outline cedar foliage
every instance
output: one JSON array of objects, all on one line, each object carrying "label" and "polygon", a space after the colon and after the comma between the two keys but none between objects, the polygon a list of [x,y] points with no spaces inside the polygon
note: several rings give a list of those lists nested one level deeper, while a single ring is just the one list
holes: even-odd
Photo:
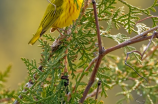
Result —
[{"label": "cedar foliage", "polygon": [[[61,40],[61,44],[52,53],[52,48],[49,46],[56,40],[49,34],[45,34],[44,37],[47,41],[39,40],[40,44],[40,48],[42,49],[40,63],[38,64],[35,60],[31,60],[26,58],[22,58],[22,60],[25,64],[27,68],[28,72],[28,77],[26,83],[31,81],[32,85],[30,88],[21,85],[21,89],[14,94],[14,99],[17,99],[20,104],[32,103],[53,104],[66,103],[77,104],[82,96],[88,81],[82,80],[82,77],[88,77],[93,70],[94,66],[93,64],[89,71],[85,71],[88,66],[93,59],[98,55],[98,48],[96,44],[97,40],[96,35],[96,28],[94,18],[93,9],[90,5],[81,17],[71,28],[71,34],[62,33],[67,37]],[[132,54],[128,60],[128,63],[139,73],[144,77],[150,81],[146,82],[143,78],[141,78],[129,67],[124,64],[126,53],[129,51],[135,50],[135,47],[131,46],[126,46],[128,47],[124,47],[124,54],[119,56],[111,54],[107,54],[103,59],[101,63],[96,77],[96,81],[90,89],[89,93],[92,93],[97,87],[97,80],[101,81],[101,88],[102,90],[100,94],[102,96],[107,97],[107,91],[111,89],[115,86],[120,86],[123,90],[115,95],[123,95],[119,101],[116,101],[117,104],[123,104],[124,101],[130,102],[133,97],[131,93],[133,91],[139,93],[144,92],[142,93],[144,100],[145,98],[144,104],[154,104],[158,103],[158,77],[157,79],[158,73],[158,65],[157,56],[158,52],[156,49],[153,54],[141,62],[139,54]],[[157,0],[154,0],[153,4],[149,7],[144,9],[134,6],[123,0],[97,0],[97,7],[99,22],[103,21],[107,23],[107,27],[105,29],[100,25],[101,37],[105,37],[117,42],[119,44],[129,39],[128,35],[132,32],[139,33],[149,28],[140,23],[138,30],[135,30],[135,23],[139,20],[141,15],[152,16],[151,12],[156,12],[155,6],[156,8],[158,5]],[[118,28],[123,27],[129,34],[125,35],[121,33],[115,35],[110,33],[115,28],[120,29]],[[91,104],[95,103],[100,104],[105,103],[101,100],[96,100],[92,97],[86,99],[84,103],[86,104],[90,103]],[[68,73],[63,73],[65,67],[64,62],[64,57],[67,56],[68,62]],[[60,79],[63,74],[68,76],[69,80],[68,86],[65,86],[65,80]],[[128,11],[125,12],[124,7],[114,7],[118,2],[122,3],[124,6],[128,7]],[[153,23],[153,27],[157,25],[158,18],[151,18]],[[150,49],[157,45],[157,40],[153,40],[153,44],[148,48]],[[66,94],[71,93],[71,98],[68,102]],[[39,65],[42,65],[42,70],[39,70]],[[66,49],[68,49],[68,54],[65,54]],[[73,92],[74,85],[76,85],[75,91]],[[125,83],[130,80],[131,83]],[[143,49],[139,50],[143,53]],[[78,70],[83,70],[79,73]],[[22,99],[17,96],[22,96]],[[144,48],[146,46],[141,46]],[[69,41],[66,40],[69,39]]]}]

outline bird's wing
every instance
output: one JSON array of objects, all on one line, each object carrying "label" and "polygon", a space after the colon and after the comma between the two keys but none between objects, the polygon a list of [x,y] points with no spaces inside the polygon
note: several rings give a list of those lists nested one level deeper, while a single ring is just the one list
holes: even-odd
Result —
[{"label": "bird's wing", "polygon": [[59,17],[62,13],[63,9],[62,8],[63,0],[52,0],[52,1],[48,6],[45,13],[43,18],[40,24],[39,28],[43,27],[42,28],[42,31],[40,35],[44,35],[42,34],[47,31],[52,25]]}]

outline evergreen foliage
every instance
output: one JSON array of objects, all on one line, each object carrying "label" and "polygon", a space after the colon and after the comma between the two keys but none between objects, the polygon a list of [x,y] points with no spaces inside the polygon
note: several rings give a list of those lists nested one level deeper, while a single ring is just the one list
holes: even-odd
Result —
[{"label": "evergreen foliage", "polygon": [[[21,104],[58,104],[62,103],[78,104],[87,85],[88,81],[83,81],[82,78],[83,76],[88,77],[94,67],[93,64],[87,72],[87,68],[90,64],[95,58],[98,54],[97,40],[96,35],[96,28],[94,18],[93,8],[89,6],[79,20],[72,26],[70,35],[62,31],[66,38],[62,39],[58,47],[52,51],[51,43],[53,43],[56,39],[52,38],[50,34],[45,34],[44,37],[47,41],[39,40],[40,44],[40,48],[42,49],[40,62],[38,65],[36,60],[31,60],[24,58],[22,58],[27,68],[29,76],[28,76],[26,84],[14,97]],[[143,92],[142,95],[145,100],[144,104],[154,104],[158,103],[158,83],[158,63],[157,58],[158,50],[155,50],[154,53],[141,62],[139,54],[132,54],[127,62],[142,76],[149,80],[147,83],[143,78],[141,78],[129,67],[124,64],[125,59],[127,51],[135,50],[135,47],[129,46],[124,47],[124,54],[119,56],[108,54],[103,58],[96,76],[96,81],[90,89],[89,94],[93,92],[97,87],[97,80],[101,81],[101,96],[107,97],[108,95],[106,92],[111,89],[115,86],[120,86],[123,90],[115,95],[123,95],[123,98],[115,102],[118,104],[122,104],[126,101],[129,102],[133,97],[131,93],[133,91],[139,93]],[[103,21],[107,23],[107,27],[100,26],[101,34],[102,37],[105,37],[117,42],[119,44],[129,39],[128,34],[126,35],[119,33],[115,35],[111,34],[111,31],[115,28],[120,29],[118,28],[123,27],[129,33],[134,32],[138,33],[138,31],[134,29],[136,23],[140,18],[141,15],[152,16],[151,11],[156,12],[155,6],[156,8],[158,5],[157,0],[155,0],[151,6],[147,8],[143,9],[132,5],[128,3],[123,0],[97,0],[97,10],[98,14],[99,22]],[[102,104],[104,103],[99,97],[97,101],[92,97],[90,97],[85,100],[84,104],[95,104]],[[129,11],[125,13],[124,7],[114,7],[119,2],[126,6],[127,6]],[[65,56],[67,56],[68,63],[68,73],[63,73],[65,68]],[[7,74],[7,71],[3,74],[0,73],[1,77],[0,81],[5,81],[4,79]],[[151,18],[153,22],[154,27],[158,21],[158,18]],[[149,49],[157,45],[158,40],[154,40],[152,45],[149,48]],[[63,76],[68,76],[69,80],[60,78]],[[68,48],[68,53],[65,54],[65,52]],[[10,93],[7,98],[10,98]],[[67,27],[66,30],[70,30]],[[130,84],[126,82],[130,81]],[[71,92],[71,96],[67,96],[70,94]],[[140,50],[143,52],[143,49]],[[67,98],[72,97],[69,99]]]}]

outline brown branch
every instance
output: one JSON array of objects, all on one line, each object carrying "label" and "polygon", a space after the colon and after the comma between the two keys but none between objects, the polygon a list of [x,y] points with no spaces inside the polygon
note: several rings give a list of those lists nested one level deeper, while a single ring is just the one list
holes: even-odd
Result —
[{"label": "brown branch", "polygon": [[[110,48],[112,48],[106,49],[106,51],[103,52],[103,56],[113,51],[118,49],[127,46],[127,45],[134,44],[134,43],[137,43],[145,40],[151,39],[152,36],[143,37],[136,39],[134,41],[132,37],[131,39],[120,44]],[[155,36],[153,38],[158,38],[158,33],[155,33]],[[131,40],[132,39],[132,40]]]},{"label": "brown branch", "polygon": [[98,18],[97,13],[96,4],[95,0],[92,0],[94,12],[95,22],[96,22],[97,36],[98,41],[99,53],[101,54],[103,51],[101,40],[100,32]]},{"label": "brown branch", "polygon": [[96,74],[98,70],[100,64],[103,57],[100,53],[98,57],[98,58],[93,71],[87,86],[83,94],[83,96],[80,100],[80,103],[83,103],[87,95],[89,90],[94,82]]},{"label": "brown branch", "polygon": [[96,74],[98,70],[100,64],[103,57],[103,54],[104,50],[102,46],[100,32],[98,18],[97,13],[96,4],[95,0],[92,0],[92,1],[94,12],[95,19],[97,32],[98,43],[99,51],[99,55],[96,63],[93,71],[87,86],[83,94],[83,96],[80,100],[80,103],[83,103],[87,95],[90,88],[94,82]]},{"label": "brown branch", "polygon": [[137,35],[134,37],[129,40],[134,40],[141,37],[145,36],[149,33],[157,29],[158,29],[158,26],[154,27],[148,30],[141,33],[142,34]]},{"label": "brown branch", "polygon": [[148,17],[147,17],[138,21],[137,23],[136,21],[136,24],[141,22],[147,19],[152,18],[158,18],[158,16],[150,16]]}]

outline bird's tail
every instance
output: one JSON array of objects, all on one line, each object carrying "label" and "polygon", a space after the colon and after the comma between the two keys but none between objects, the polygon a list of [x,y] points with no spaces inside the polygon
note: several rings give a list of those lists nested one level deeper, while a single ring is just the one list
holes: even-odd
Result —
[{"label": "bird's tail", "polygon": [[37,31],[35,35],[33,37],[29,42],[28,44],[33,45],[40,37],[40,35],[42,31],[42,27],[40,27]]}]

